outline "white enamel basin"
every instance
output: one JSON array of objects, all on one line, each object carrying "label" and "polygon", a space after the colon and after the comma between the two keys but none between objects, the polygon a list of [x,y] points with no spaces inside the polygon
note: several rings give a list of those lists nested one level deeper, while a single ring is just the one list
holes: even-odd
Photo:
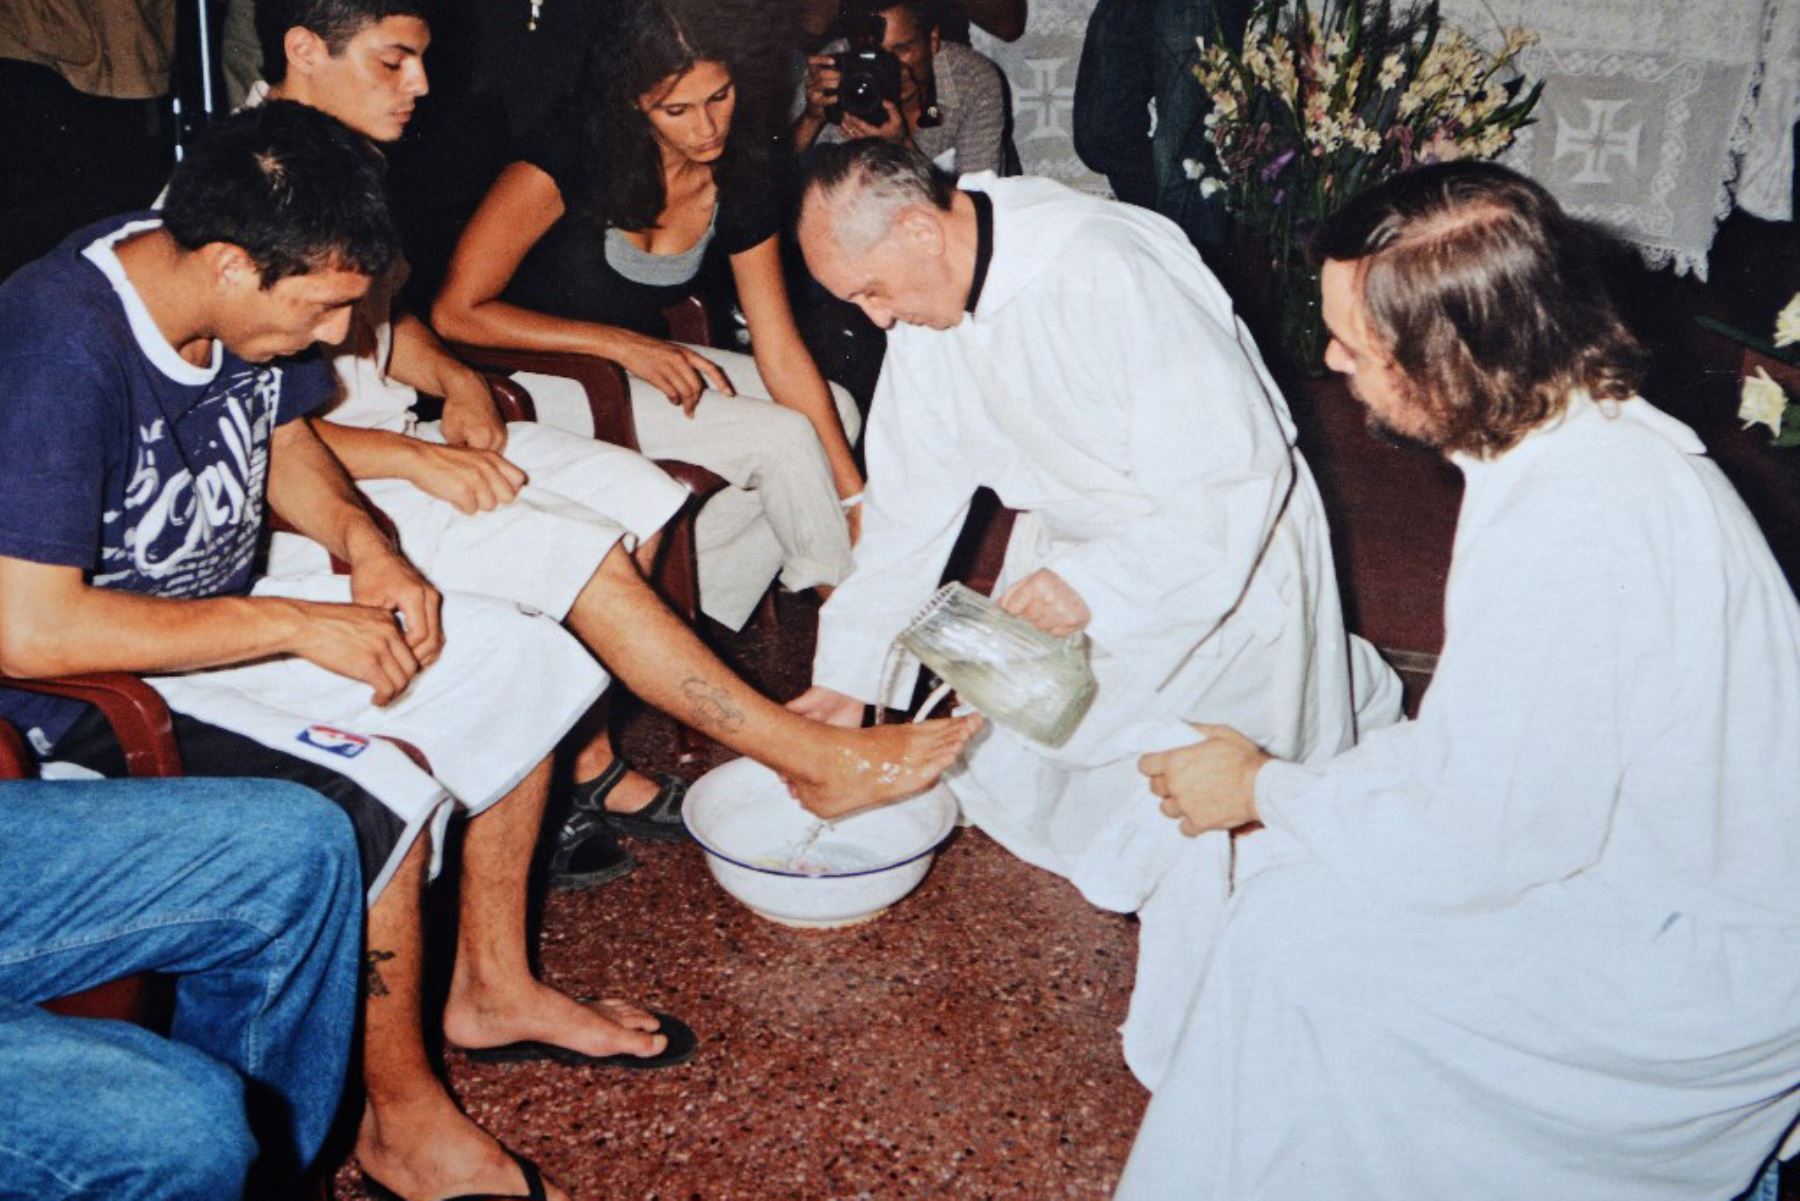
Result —
[{"label": "white enamel basin", "polygon": [[958,806],[951,792],[940,784],[912,799],[839,820],[828,827],[805,857],[810,871],[795,870],[793,856],[815,826],[815,817],[792,798],[774,771],[742,757],[710,771],[691,786],[682,806],[686,827],[706,853],[709,868],[725,890],[761,916],[794,927],[837,927],[869,920],[909,893],[926,874],[935,852],[954,828]]}]

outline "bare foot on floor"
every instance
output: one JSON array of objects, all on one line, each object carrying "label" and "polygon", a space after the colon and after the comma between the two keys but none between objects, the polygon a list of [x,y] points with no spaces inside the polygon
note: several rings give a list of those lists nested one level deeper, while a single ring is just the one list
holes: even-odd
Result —
[{"label": "bare foot on floor", "polygon": [[877,726],[856,730],[832,729],[828,750],[812,772],[789,778],[790,791],[810,810],[821,817],[832,818],[904,798],[930,786],[954,762],[971,737],[982,727],[978,714],[914,724]]},{"label": "bare foot on floor", "polygon": [[464,981],[453,982],[444,1017],[445,1038],[453,1045],[467,1049],[484,1049],[525,1041],[541,1042],[597,1057],[624,1054],[646,1057],[658,1055],[668,1046],[667,1036],[657,1033],[658,1019],[649,1011],[625,1001],[610,999],[592,1003],[582,1003],[534,979],[513,987],[483,987]]},{"label": "bare foot on floor", "polygon": [[[501,1144],[464,1115],[443,1093],[417,1103],[365,1107],[354,1153],[364,1174],[407,1201],[428,1201],[465,1195],[528,1196],[521,1170]],[[550,1201],[570,1201],[568,1193],[546,1178],[545,1187]]]}]

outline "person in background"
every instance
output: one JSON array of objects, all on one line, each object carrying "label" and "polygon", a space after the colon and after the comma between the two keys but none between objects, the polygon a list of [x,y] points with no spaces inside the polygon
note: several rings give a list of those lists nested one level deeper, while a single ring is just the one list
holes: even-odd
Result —
[{"label": "person in background", "polygon": [[1594,268],[1592,240],[1541,186],[1495,164],[1451,163],[1411,171],[1352,200],[1318,231],[1327,357],[1378,426],[1439,448],[1466,479],[1444,607],[1447,640],[1417,718],[1374,732],[1352,751],[1310,763],[1287,762],[1226,725],[1202,726],[1203,742],[1146,757],[1140,767],[1184,834],[1239,829],[1237,889],[1168,1074],[1152,1098],[1117,1192],[1118,1201],[1435,1201],[1440,1198],[1677,1201],[1742,1194],[1800,1111],[1800,737],[1800,607],[1751,516],[1692,431],[1637,394],[1646,355],[1618,318]]},{"label": "person in background", "polygon": [[[59,1201],[93,1197],[212,1201],[243,1197],[254,1170],[258,1197],[296,1179],[318,1154],[340,1101],[355,1023],[360,937],[360,879],[352,827],[338,808],[296,783],[250,779],[0,781],[0,811],[11,847],[0,859],[0,1194],[7,1201]],[[172,976],[177,998],[168,1038],[126,1023],[52,1015],[39,1004],[144,971]]]},{"label": "person in background", "polygon": [[804,105],[791,130],[796,152],[803,153],[819,140],[828,143],[863,137],[877,137],[918,150],[943,170],[953,174],[1003,171],[1008,114],[1001,70],[988,58],[966,45],[942,39],[937,0],[870,0],[862,14],[881,22],[880,49],[895,57],[901,68],[898,101],[884,102],[885,120],[874,124],[845,111],[833,122],[841,77],[832,54],[847,45],[841,40],[808,59]]},{"label": "person in background", "polygon": [[[502,423],[484,376],[452,357],[423,320],[394,306],[406,269],[400,263],[379,278],[355,308],[346,339],[322,350],[337,376],[338,396],[315,428],[370,501],[393,522],[410,559],[441,588],[512,600],[563,622],[593,645],[595,615],[574,610],[589,580],[614,545],[623,542],[643,569],[652,565],[663,527],[688,499],[687,490],[638,453],[539,422]],[[286,99],[322,110],[383,147],[398,140],[428,88],[422,57],[432,39],[424,0],[260,0],[271,80],[254,83],[248,100]],[[551,881],[567,888],[604,883],[627,874],[636,862],[608,831],[665,839],[685,836],[679,813],[686,782],[668,774],[653,783],[614,754],[604,722],[572,752],[576,807],[583,816],[563,826],[570,834],[551,859]],[[328,558],[317,542],[278,532],[270,542],[270,571],[283,575],[329,570]],[[421,423],[413,411],[420,390],[443,399],[441,420]]]},{"label": "person in background", "polygon": [[[1028,0],[950,0],[945,4],[942,23],[945,37],[967,44],[972,24],[1004,42],[1018,41],[1026,29]],[[803,28],[814,37],[822,39],[837,21],[842,0],[803,0],[801,16]]]},{"label": "person in background", "polygon": [[1180,225],[1192,243],[1218,268],[1211,253],[1226,237],[1223,197],[1204,195],[1189,173],[1188,163],[1214,161],[1203,124],[1211,104],[1191,72],[1198,59],[1197,40],[1239,39],[1251,7],[1249,0],[1099,0],[1089,19],[1076,80],[1072,120],[1075,151],[1088,168],[1105,175],[1116,198],[1163,214]]},{"label": "person in background", "polygon": [[[862,477],[851,447],[862,421],[848,392],[827,385],[798,334],[782,275],[780,241],[789,201],[773,161],[776,146],[738,95],[761,90],[737,73],[738,57],[753,55],[760,33],[745,17],[750,8],[695,0],[620,0],[617,25],[597,40],[587,84],[571,106],[540,127],[492,186],[461,238],[432,311],[432,323],[445,337],[481,345],[580,352],[614,360],[630,375],[632,410],[644,454],[708,467],[733,485],[709,500],[697,518],[701,603],[705,613],[731,629],[741,628],[776,574],[791,589],[834,585],[849,572],[851,539],[860,514]],[[746,316],[754,357],[668,341],[664,308],[692,294],[707,261],[728,263]],[[570,395],[570,381],[528,374],[520,378],[542,403]]]}]

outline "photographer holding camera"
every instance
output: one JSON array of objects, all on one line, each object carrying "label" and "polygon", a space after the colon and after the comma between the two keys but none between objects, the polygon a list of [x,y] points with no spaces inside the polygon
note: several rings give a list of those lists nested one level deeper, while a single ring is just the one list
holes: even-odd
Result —
[{"label": "photographer holding camera", "polygon": [[942,169],[957,174],[1002,170],[1007,116],[1004,83],[998,66],[967,45],[941,39],[939,6],[932,0],[846,0],[838,20],[842,39],[808,60],[804,108],[792,127],[796,152],[803,153],[817,141],[834,142],[872,136],[917,149]]}]

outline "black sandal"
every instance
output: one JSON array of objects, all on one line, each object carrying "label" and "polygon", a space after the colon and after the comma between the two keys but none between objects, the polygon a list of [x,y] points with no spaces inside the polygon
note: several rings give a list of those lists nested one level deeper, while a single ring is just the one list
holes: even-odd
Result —
[{"label": "black sandal", "polygon": [[600,787],[601,796],[625,774],[623,760],[616,759],[594,782],[577,786],[575,801],[557,837],[556,847],[549,862],[549,883],[557,889],[578,889],[607,883],[622,878],[635,869],[636,859],[618,841],[607,825],[603,813],[585,803],[584,793]]},{"label": "black sandal", "polygon": [[584,811],[597,815],[604,826],[613,833],[659,841],[676,842],[690,839],[680,814],[689,782],[675,775],[659,774],[656,778],[659,788],[654,798],[642,809],[628,813],[611,811],[605,808],[605,799],[631,769],[631,763],[619,756],[593,781],[575,785],[572,822],[575,814]]},{"label": "black sandal", "polygon": [[659,774],[656,778],[660,789],[650,803],[640,810],[630,813],[603,811],[603,821],[612,832],[647,839],[671,842],[688,841],[690,837],[682,818],[682,807],[690,782],[670,774]]}]

